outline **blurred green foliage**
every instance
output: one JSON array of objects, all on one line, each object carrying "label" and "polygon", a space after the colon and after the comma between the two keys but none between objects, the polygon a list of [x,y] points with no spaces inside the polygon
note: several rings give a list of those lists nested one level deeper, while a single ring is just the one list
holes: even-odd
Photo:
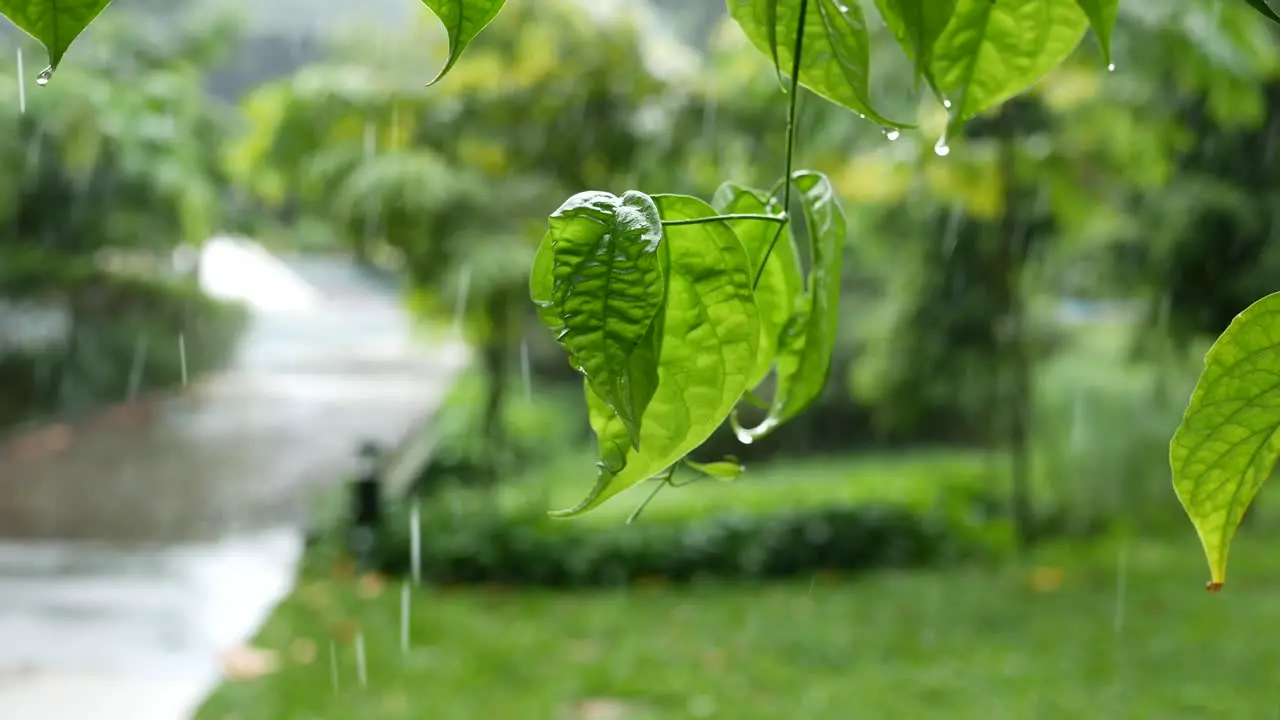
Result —
[{"label": "blurred green foliage", "polygon": [[[149,22],[100,21],[50,88],[26,87],[26,108],[0,104],[0,120],[17,130],[0,135],[0,158],[20,171],[0,176],[1,256],[20,245],[87,258],[150,264],[180,241],[199,241],[215,228],[249,224],[311,249],[346,248],[370,263],[398,267],[413,280],[412,307],[437,322],[458,321],[478,347],[485,380],[443,414],[474,447],[457,455],[538,464],[556,443],[522,435],[518,420],[484,420],[475,408],[510,408],[523,402],[522,344],[534,386],[581,382],[527,311],[524,280],[545,214],[573,189],[649,186],[708,196],[723,176],[760,186],[775,177],[784,152],[776,74],[716,2],[662,5],[684,37],[621,14],[582,15],[569,3],[511,2],[440,84],[424,90],[422,68],[439,67],[445,35],[425,13],[409,26],[376,29],[377,44],[345,36],[319,50],[311,38],[301,56],[321,58],[298,69],[261,49],[261,36],[244,37],[233,23],[180,24],[178,10]],[[1012,297],[1024,310],[1020,344],[1033,371],[1031,432],[1039,478],[1053,476],[1068,484],[1101,475],[1079,470],[1086,458],[1065,451],[1074,426],[1086,425],[1098,465],[1127,468],[1114,483],[1161,482],[1154,440],[1187,380],[1163,358],[1187,354],[1261,293],[1280,267],[1272,244],[1277,55],[1271,30],[1242,5],[1208,11],[1192,0],[1123,2],[1108,73],[1091,41],[999,117],[977,118],[942,158],[933,149],[946,121],[942,111],[912,92],[910,62],[878,62],[868,82],[886,114],[920,124],[894,141],[810,94],[800,97],[798,164],[826,172],[843,197],[850,221],[841,331],[832,379],[816,407],[761,443],[744,448],[725,430],[705,449],[708,459],[734,453],[748,460],[943,443],[1003,448],[1007,443],[997,358]],[[1079,328],[1104,322],[1126,324],[1122,350],[1096,361],[1072,339]],[[1022,253],[997,272],[1002,216],[1013,207],[1027,236]],[[237,109],[207,94],[233,55],[237,87],[252,87]],[[552,403],[538,422],[578,438],[577,409]],[[1151,442],[1105,444],[1136,418],[1152,418]],[[1013,191],[999,163],[1003,142],[1015,148]],[[883,28],[872,28],[873,52],[888,53],[895,41]],[[1133,391],[1135,375],[1169,395]],[[510,449],[486,454],[484,437]],[[271,223],[243,214],[269,208]]]},{"label": "blurred green foliage", "polygon": [[[33,344],[0,342],[0,426],[39,420],[129,399],[137,393],[171,386],[228,362],[246,318],[243,308],[204,297],[191,277],[177,272],[171,252],[181,244],[197,245],[221,226],[228,183],[217,154],[231,127],[231,113],[211,101],[203,86],[207,67],[235,43],[227,25],[215,23],[180,33],[122,21],[103,21],[93,42],[86,43],[76,62],[59,71],[57,90],[50,91],[14,74],[12,63],[0,68],[0,84],[20,90],[19,102],[0,103],[0,207],[0,299],[18,309],[8,320],[18,324],[32,308],[60,316],[65,332]],[[34,45],[19,46],[34,63]]]}]

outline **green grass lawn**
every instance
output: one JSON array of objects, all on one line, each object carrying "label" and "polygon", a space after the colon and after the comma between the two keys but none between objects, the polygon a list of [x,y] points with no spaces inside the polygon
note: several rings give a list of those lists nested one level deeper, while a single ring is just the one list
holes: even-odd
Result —
[{"label": "green grass lawn", "polygon": [[[530,720],[562,718],[728,718],[739,720],[898,718],[1274,718],[1280,715],[1280,556],[1255,527],[1233,552],[1232,582],[1220,596],[1204,592],[1205,567],[1190,527],[1173,539],[1049,547],[1019,567],[969,567],[873,575],[854,580],[821,577],[772,586],[648,588],[567,594],[421,588],[412,594],[411,650],[400,651],[400,588],[390,585],[373,597],[362,596],[355,583],[312,568],[262,632],[257,645],[280,653],[280,668],[254,680],[230,681],[208,701],[198,716],[203,720],[355,719]],[[358,683],[350,625],[361,627],[367,656],[367,686]],[[330,642],[336,647],[338,686],[331,681]]]}]

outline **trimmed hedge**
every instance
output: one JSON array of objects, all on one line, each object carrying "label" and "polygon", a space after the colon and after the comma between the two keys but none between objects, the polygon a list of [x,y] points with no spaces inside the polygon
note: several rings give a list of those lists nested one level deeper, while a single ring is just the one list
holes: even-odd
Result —
[{"label": "trimmed hedge", "polygon": [[[422,513],[420,572],[424,581],[440,584],[493,584],[558,588],[624,585],[644,581],[755,580],[801,576],[819,572],[851,572],[894,567],[910,567],[982,553],[1003,542],[1008,524],[992,519],[993,503],[981,497],[952,495],[927,514],[892,505],[867,505],[790,510],[767,514],[731,514],[679,522],[660,521],[604,526],[583,522],[550,520],[540,513],[505,518],[493,512],[450,512],[444,507]],[[380,539],[375,569],[390,575],[409,575],[411,555],[408,513],[403,505],[390,513]]]}]

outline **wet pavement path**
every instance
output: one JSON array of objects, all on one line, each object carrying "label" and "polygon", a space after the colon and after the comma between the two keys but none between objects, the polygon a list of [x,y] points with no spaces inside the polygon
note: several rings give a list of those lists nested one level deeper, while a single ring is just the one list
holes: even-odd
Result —
[{"label": "wet pavement path", "polygon": [[[184,393],[121,405],[67,426],[52,426],[10,440],[0,451],[0,718],[46,719],[80,717],[90,707],[95,718],[172,719],[187,717],[219,677],[222,655],[245,641],[289,587],[300,554],[307,507],[316,488],[338,482],[353,469],[355,447],[366,438],[393,445],[435,406],[466,356],[456,345],[416,338],[393,290],[338,262],[291,260],[285,265],[254,247],[225,242],[206,251],[206,264],[215,275],[220,262],[234,271],[206,282],[222,292],[254,294],[258,307],[233,369],[192,384]],[[231,279],[249,287],[229,288]]]}]

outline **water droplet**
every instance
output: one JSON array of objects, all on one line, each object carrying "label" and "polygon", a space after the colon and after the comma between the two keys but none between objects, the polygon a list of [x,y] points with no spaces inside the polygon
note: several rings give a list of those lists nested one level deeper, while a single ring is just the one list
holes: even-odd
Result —
[{"label": "water droplet", "polygon": [[948,99],[944,98],[942,102],[944,108],[949,109],[952,107],[952,102]]},{"label": "water droplet", "polygon": [[935,154],[940,157],[945,157],[950,154],[951,149],[947,143],[947,139],[944,134],[937,142],[934,147]]},{"label": "water droplet", "polygon": [[1113,72],[1116,70],[1116,66],[1114,63],[1110,63],[1107,67],[1108,72]]},{"label": "water droplet", "polygon": [[887,140],[891,141],[895,141],[899,139],[901,135],[900,131],[896,129],[890,128],[884,128],[883,132]]},{"label": "water droplet", "polygon": [[50,82],[52,77],[53,71],[52,67],[47,67],[39,73],[36,79],[37,85],[42,87],[47,86]]}]

